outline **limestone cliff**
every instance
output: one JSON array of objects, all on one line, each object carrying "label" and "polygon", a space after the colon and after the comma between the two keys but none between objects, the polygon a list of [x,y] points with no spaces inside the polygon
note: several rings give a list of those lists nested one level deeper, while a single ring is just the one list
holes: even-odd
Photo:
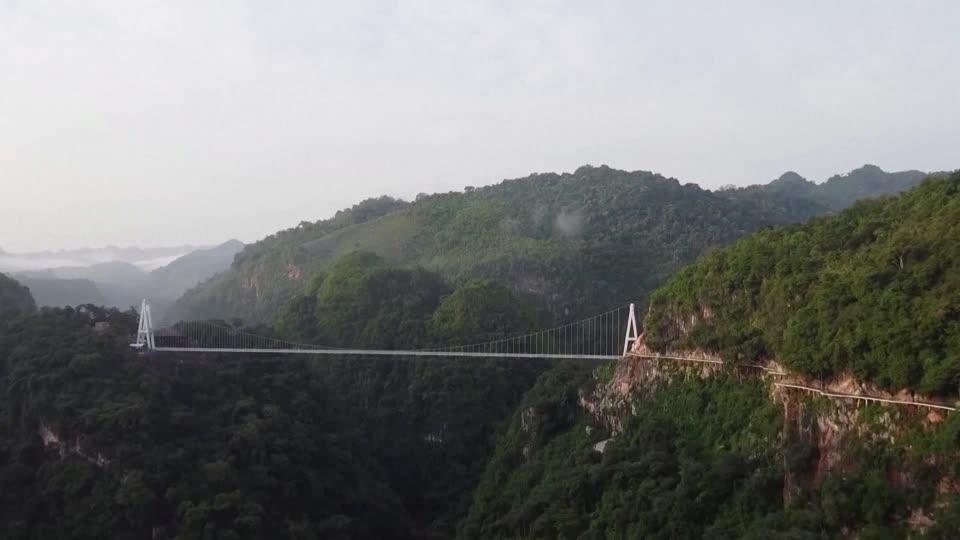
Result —
[{"label": "limestone cliff", "polygon": [[[784,463],[784,503],[789,504],[805,489],[817,486],[831,473],[843,474],[859,466],[859,449],[865,447],[888,447],[903,455],[901,465],[888,466],[884,472],[889,483],[909,487],[920,474],[937,474],[937,493],[960,494],[960,484],[944,464],[957,460],[955,452],[945,455],[918,454],[911,457],[916,437],[934,432],[945,420],[953,403],[905,390],[893,393],[858,380],[848,373],[821,380],[813,380],[785,371],[773,358],[762,365],[728,366],[718,355],[702,350],[681,350],[658,353],[650,349],[641,335],[630,354],[619,360],[605,376],[598,376],[595,387],[581,392],[580,405],[615,437],[625,429],[625,421],[661,387],[671,381],[687,377],[709,378],[728,371],[742,379],[751,378],[763,380],[769,389],[769,397],[780,406],[783,412],[779,451]],[[923,528],[931,525],[930,508],[915,507],[905,522],[912,527]],[[689,329],[691,325],[677,324],[678,329]]]},{"label": "limestone cliff", "polygon": [[83,438],[80,434],[73,437],[65,437],[47,422],[41,420],[37,432],[43,442],[45,448],[54,449],[58,452],[61,459],[64,459],[70,456],[78,457],[95,465],[101,468],[107,467],[111,462],[102,452],[88,449],[83,443]]}]

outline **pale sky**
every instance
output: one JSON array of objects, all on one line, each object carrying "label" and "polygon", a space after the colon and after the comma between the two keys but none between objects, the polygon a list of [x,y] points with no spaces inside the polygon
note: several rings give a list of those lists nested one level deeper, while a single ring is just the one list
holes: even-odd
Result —
[{"label": "pale sky", "polygon": [[705,1],[439,2],[109,1],[0,0],[0,249],[22,251],[107,245],[209,244],[235,237],[248,242],[304,220],[317,220],[367,197],[383,194],[412,198],[419,192],[458,190],[537,172],[568,172],[585,163],[654,171],[708,187],[765,182],[790,169],[816,181],[870,162],[889,170],[960,168],[960,1]]}]

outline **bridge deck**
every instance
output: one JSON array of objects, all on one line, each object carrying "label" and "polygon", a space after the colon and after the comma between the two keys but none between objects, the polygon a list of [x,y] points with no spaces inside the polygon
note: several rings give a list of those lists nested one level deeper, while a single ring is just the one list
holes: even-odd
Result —
[{"label": "bridge deck", "polygon": [[390,350],[350,349],[254,349],[232,348],[156,347],[150,350],[161,352],[212,353],[272,354],[327,355],[380,356],[452,357],[464,357],[487,358],[493,357],[510,358],[566,359],[593,360],[615,360],[622,357],[618,355],[568,354],[482,352],[442,351]]}]

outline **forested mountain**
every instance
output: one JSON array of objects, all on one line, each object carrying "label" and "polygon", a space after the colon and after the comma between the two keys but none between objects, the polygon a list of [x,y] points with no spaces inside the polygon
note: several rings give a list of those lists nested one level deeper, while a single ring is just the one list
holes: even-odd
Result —
[{"label": "forested mountain", "polygon": [[0,325],[6,319],[22,314],[32,312],[36,307],[35,302],[28,289],[16,281],[3,274],[0,274]]},{"label": "forested mountain", "polygon": [[459,532],[463,538],[955,538],[960,534],[958,414],[911,406],[868,404],[778,387],[752,366],[774,360],[822,385],[839,372],[852,372],[856,381],[873,381],[894,390],[915,389],[956,401],[960,371],[960,172],[931,180],[900,196],[860,202],[835,216],[818,218],[806,224],[760,231],[698,260],[653,294],[643,337],[644,346],[675,355],[716,354],[728,362],[724,367],[631,357],[593,371],[576,366],[551,371],[528,393],[498,445]]},{"label": "forested mountain", "polygon": [[819,378],[850,370],[856,377],[893,389],[910,388],[923,392],[956,396],[960,382],[960,200],[960,172],[946,178],[934,178],[902,196],[860,202],[837,215],[786,228],[764,230],[705,257],[680,272],[652,297],[652,307],[645,323],[647,343],[656,349],[702,349],[719,353],[731,361],[750,362],[777,360],[792,370]]},{"label": "forested mountain", "polygon": [[[454,285],[478,278],[489,278],[513,288],[516,293],[535,295],[555,318],[568,318],[601,310],[631,299],[640,299],[676,269],[708,251],[762,227],[801,220],[828,210],[837,201],[830,197],[765,189],[712,192],[649,172],[628,172],[602,167],[585,166],[570,174],[538,174],[466,192],[424,195],[411,204],[386,198],[368,200],[329,219],[283,231],[247,247],[237,258],[231,270],[189,292],[179,301],[170,318],[242,318],[250,322],[272,322],[291,299],[306,290],[315,277],[328,269],[338,257],[353,250],[368,250],[395,263],[419,266],[438,273]],[[852,190],[877,194],[906,186],[902,178],[912,178],[914,173],[897,173],[894,180],[878,183],[866,167],[829,185],[853,182],[861,186]]]}]

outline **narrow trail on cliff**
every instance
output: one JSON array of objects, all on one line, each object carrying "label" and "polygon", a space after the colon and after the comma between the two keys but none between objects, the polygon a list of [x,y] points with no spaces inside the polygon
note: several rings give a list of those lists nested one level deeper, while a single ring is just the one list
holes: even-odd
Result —
[{"label": "narrow trail on cliff", "polygon": [[[900,399],[866,394],[835,392],[812,386],[802,384],[773,381],[773,385],[778,388],[786,388],[804,391],[817,394],[830,399],[847,399],[890,404],[904,406],[914,406],[924,408],[943,410],[954,412],[958,410],[956,407],[923,401]],[[671,355],[645,354],[633,352],[628,352],[625,356],[649,360],[664,360],[725,366],[723,361],[704,358],[697,358]],[[760,370],[769,375],[784,377],[790,376],[789,373],[756,364],[743,364],[736,367]]]}]

